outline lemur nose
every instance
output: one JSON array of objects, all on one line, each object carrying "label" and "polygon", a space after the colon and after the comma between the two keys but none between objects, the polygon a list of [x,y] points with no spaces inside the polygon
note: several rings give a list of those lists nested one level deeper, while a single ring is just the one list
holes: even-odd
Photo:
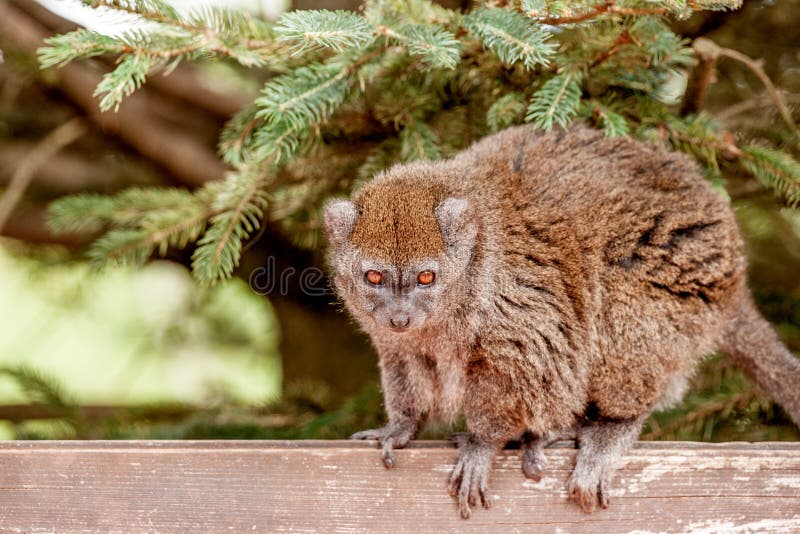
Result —
[{"label": "lemur nose", "polygon": [[403,328],[407,327],[410,323],[410,316],[404,316],[406,317],[400,316],[402,317],[392,318],[390,320],[391,325],[396,328]]}]

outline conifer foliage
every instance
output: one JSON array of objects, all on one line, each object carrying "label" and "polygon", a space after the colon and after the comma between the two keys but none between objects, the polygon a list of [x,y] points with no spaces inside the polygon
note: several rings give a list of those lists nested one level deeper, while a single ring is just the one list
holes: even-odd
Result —
[{"label": "conifer foliage", "polygon": [[136,14],[150,24],[113,38],[83,29],[50,38],[38,54],[43,68],[109,53],[120,56],[116,68],[106,75],[96,90],[101,110],[114,111],[155,72],[168,71],[182,61],[227,60],[271,74],[258,97],[229,122],[220,135],[219,153],[231,169],[227,179],[192,192],[169,189],[134,189],[114,196],[80,195],[58,200],[50,208],[50,224],[57,230],[106,229],[89,253],[95,262],[138,263],[171,247],[196,246],[192,262],[197,280],[209,284],[232,276],[246,242],[254,238],[266,217],[277,222],[304,247],[316,245],[320,202],[332,195],[341,194],[395,162],[446,157],[493,131],[521,122],[547,131],[582,119],[610,135],[633,135],[693,154],[714,179],[720,179],[720,159],[732,159],[791,205],[800,203],[800,163],[774,147],[737,147],[723,137],[718,125],[706,115],[679,116],[677,101],[667,93],[670,80],[696,63],[690,43],[670,30],[668,18],[684,18],[697,10],[738,8],[739,0],[628,0],[487,2],[464,14],[423,0],[368,0],[359,13],[320,10],[287,12],[274,24],[239,11],[211,7],[181,13],[160,0],[83,0],[92,7]]}]

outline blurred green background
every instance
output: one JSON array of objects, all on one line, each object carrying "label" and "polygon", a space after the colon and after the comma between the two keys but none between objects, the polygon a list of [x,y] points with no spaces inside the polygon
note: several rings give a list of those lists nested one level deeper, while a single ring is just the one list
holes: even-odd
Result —
[{"label": "blurred green background", "polygon": [[[0,439],[138,438],[342,438],[354,431],[381,423],[383,417],[375,356],[368,342],[330,297],[305,295],[292,279],[284,290],[262,297],[248,285],[249,275],[273,257],[277,271],[325,266],[322,251],[299,248],[281,228],[267,226],[264,235],[245,254],[238,279],[213,288],[196,287],[186,267],[189,252],[175,251],[141,270],[111,269],[96,273],[80,259],[91,236],[50,234],[42,214],[49,200],[78,191],[114,192],[132,185],[182,185],[169,163],[138,150],[136,140],[109,134],[109,128],[92,120],[88,132],[42,164],[2,230],[0,241]],[[800,352],[800,212],[779,208],[772,196],[751,179],[727,173],[725,183],[747,240],[753,289],[760,307],[793,351]],[[777,405],[764,398],[723,358],[712,356],[697,370],[692,391],[678,408],[653,416],[644,431],[643,439],[740,440],[797,440],[800,436]],[[36,68],[35,59],[19,34],[0,33],[0,188],[5,188],[18,167],[44,136],[72,117],[89,116],[79,94]],[[188,132],[196,149],[214,155],[217,133],[227,117],[254,95],[262,80],[255,74],[219,66],[180,67],[172,77],[155,80],[142,90],[153,116],[140,117],[146,136],[148,127]],[[780,0],[767,2],[747,1],[739,12],[699,14],[675,27],[690,37],[708,36],[718,43],[764,60],[765,70],[785,93],[795,120],[800,123],[800,1]],[[705,101],[710,112],[741,140],[754,135],[782,140],[788,135],[752,74],[723,62]],[[68,29],[73,24],[33,2],[11,1],[20,25],[48,35]],[[251,8],[273,15],[284,8],[283,4],[251,2]],[[451,429],[431,428],[423,436],[444,437]],[[355,3],[342,2],[318,7],[355,7]]]}]

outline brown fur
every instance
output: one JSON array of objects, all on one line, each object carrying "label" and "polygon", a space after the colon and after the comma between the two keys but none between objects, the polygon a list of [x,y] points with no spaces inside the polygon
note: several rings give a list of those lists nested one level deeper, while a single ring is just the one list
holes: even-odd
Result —
[{"label": "brown fur", "polygon": [[[404,445],[427,417],[464,414],[471,434],[450,482],[463,516],[470,515],[470,505],[489,502],[485,494],[489,457],[508,440],[527,433],[526,474],[541,464],[541,443],[562,433],[576,433],[582,448],[570,485],[570,497],[588,511],[608,503],[606,490],[615,459],[634,441],[648,413],[678,399],[698,359],[717,348],[724,348],[800,422],[800,396],[792,384],[800,378],[800,366],[753,308],[746,287],[742,242],[729,204],[705,182],[688,156],[664,152],[628,138],[611,139],[584,127],[544,134],[519,126],[485,139],[450,160],[393,167],[355,195],[355,207],[331,206],[326,215],[335,285],[348,308],[370,334],[380,354],[389,426],[355,436],[380,439],[386,464],[394,464],[390,448]],[[425,316],[420,325],[404,333],[390,332],[374,319],[373,310],[381,307],[361,288],[359,262],[374,257],[389,261],[400,273],[414,269],[414,262],[434,257],[442,272],[442,293],[418,304]],[[469,206],[451,216],[437,211],[445,198],[465,199]]]},{"label": "brown fur", "polygon": [[441,253],[444,248],[444,242],[434,215],[435,208],[444,197],[444,188],[434,184],[430,187],[413,189],[411,184],[398,179],[381,188],[370,188],[363,191],[356,197],[355,202],[360,215],[357,219],[350,239],[356,245],[373,256],[397,263],[403,263]]}]

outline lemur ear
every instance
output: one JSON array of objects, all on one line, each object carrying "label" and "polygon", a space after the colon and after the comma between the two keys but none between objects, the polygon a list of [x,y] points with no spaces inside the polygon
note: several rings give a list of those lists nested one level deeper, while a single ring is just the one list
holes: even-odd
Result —
[{"label": "lemur ear", "polygon": [[324,224],[327,237],[330,243],[334,245],[339,245],[345,242],[349,237],[355,225],[357,214],[357,209],[353,202],[343,199],[336,199],[326,203],[323,209]]},{"label": "lemur ear", "polygon": [[442,201],[435,210],[436,217],[446,244],[452,247],[471,247],[474,243],[478,228],[477,220],[474,208],[466,199],[450,197]]}]

